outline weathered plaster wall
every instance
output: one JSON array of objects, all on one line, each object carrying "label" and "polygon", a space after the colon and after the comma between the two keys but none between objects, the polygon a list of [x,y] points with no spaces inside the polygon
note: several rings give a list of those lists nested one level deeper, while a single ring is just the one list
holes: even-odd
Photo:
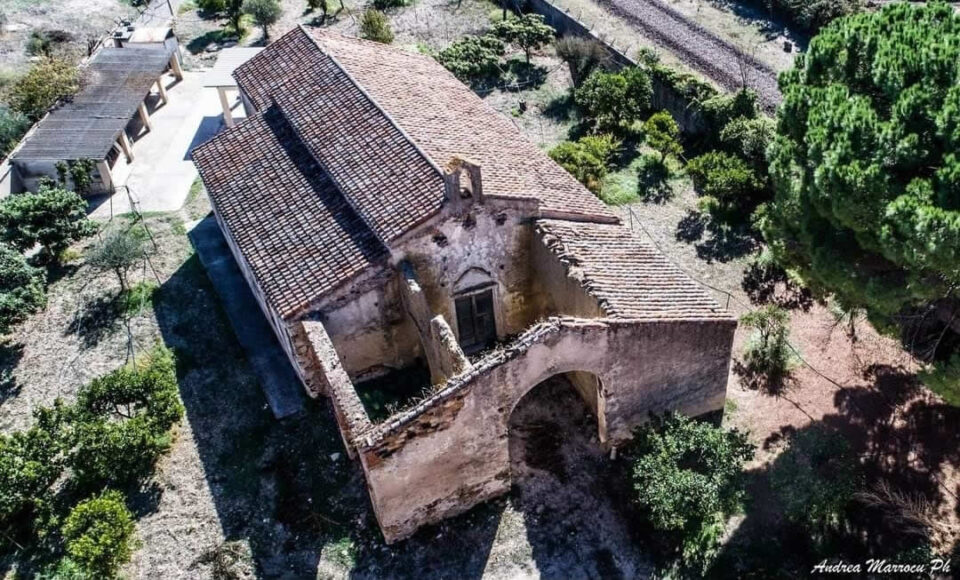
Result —
[{"label": "weathered plaster wall", "polygon": [[596,298],[587,293],[577,280],[567,274],[567,270],[557,257],[546,246],[539,236],[533,235],[530,241],[531,269],[534,274],[531,289],[532,295],[541,302],[540,311],[552,315],[575,316],[581,318],[599,318],[603,316],[603,312]]},{"label": "weathered plaster wall", "polygon": [[416,358],[423,355],[416,328],[405,312],[401,301],[396,273],[391,271],[391,276],[383,280],[381,284],[363,292],[335,308],[321,313],[319,317],[323,322],[347,373],[353,378],[369,376],[390,368],[401,368],[413,364]]},{"label": "weathered plaster wall", "polygon": [[521,332],[535,320],[538,314],[536,302],[531,302],[529,289],[531,281],[529,258],[533,229],[522,211],[499,203],[474,204],[470,212],[462,217],[453,217],[421,230],[394,250],[395,260],[407,259],[412,265],[433,313],[443,315],[454,331],[458,334],[453,298],[458,282],[487,276],[496,285],[495,302],[498,336],[503,337]]},{"label": "weathered plaster wall", "polygon": [[676,410],[693,416],[722,408],[724,402],[730,349],[736,324],[734,320],[644,321],[553,319],[530,330],[502,351],[490,355],[419,406],[373,429],[357,443],[378,518],[388,541],[404,538],[422,525],[455,515],[486,499],[509,490],[508,422],[514,406],[529,390],[552,375],[583,370],[603,380],[602,402],[597,411],[613,442],[629,438],[634,427],[647,419],[649,413]]}]

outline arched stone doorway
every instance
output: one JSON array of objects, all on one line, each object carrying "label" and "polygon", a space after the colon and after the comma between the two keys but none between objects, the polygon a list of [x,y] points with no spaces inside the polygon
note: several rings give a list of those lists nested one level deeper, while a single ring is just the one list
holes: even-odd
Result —
[{"label": "arched stone doorway", "polygon": [[[618,474],[616,464],[609,459],[609,449],[600,439],[599,420],[593,409],[602,404],[602,381],[593,373],[574,371],[550,376],[528,390],[515,405],[508,419],[508,442],[511,480],[510,507],[521,515],[526,538],[539,575],[545,578],[585,577],[618,578],[646,577],[650,572],[648,558],[632,540],[629,525],[609,488]],[[582,387],[593,384],[594,396]]]}]

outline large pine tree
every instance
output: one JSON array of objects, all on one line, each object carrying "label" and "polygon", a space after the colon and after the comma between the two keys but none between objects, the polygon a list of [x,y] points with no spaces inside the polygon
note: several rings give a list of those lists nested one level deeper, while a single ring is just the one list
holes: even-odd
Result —
[{"label": "large pine tree", "polygon": [[838,20],[823,29],[812,41],[808,50],[780,80],[784,101],[778,117],[778,134],[769,151],[776,196],[761,222],[765,236],[780,261],[797,270],[814,288],[836,296],[847,306],[866,307],[872,314],[887,316],[914,305],[955,302],[960,289],[960,19],[947,4],[912,5],[904,3]]}]

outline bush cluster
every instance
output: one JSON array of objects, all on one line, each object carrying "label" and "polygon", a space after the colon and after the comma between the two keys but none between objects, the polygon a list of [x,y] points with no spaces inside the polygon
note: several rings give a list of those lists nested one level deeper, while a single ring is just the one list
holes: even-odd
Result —
[{"label": "bush cluster", "polygon": [[489,80],[498,76],[500,72],[500,59],[505,52],[505,44],[497,38],[489,35],[482,36],[468,36],[456,41],[439,53],[435,59],[463,82],[473,84]]},{"label": "bush cluster", "polygon": [[699,203],[700,210],[708,214],[717,222],[734,225],[749,224],[757,207],[771,198],[772,194],[767,172],[766,150],[772,140],[774,132],[773,122],[758,112],[755,93],[746,90],[730,95],[717,95],[702,102],[701,110],[709,128],[705,145],[707,152],[690,160],[687,167],[695,188],[702,197]]},{"label": "bush cluster", "polygon": [[584,117],[598,129],[604,131],[621,132],[649,113],[652,94],[652,84],[646,72],[641,67],[634,67],[617,72],[606,72],[602,70],[595,70],[574,92],[574,99]]},{"label": "bush cluster", "polygon": [[9,104],[14,111],[21,113],[33,121],[40,119],[47,111],[61,100],[72,96],[79,88],[77,69],[74,65],[62,59],[52,58],[43,58],[30,69],[28,73],[13,83],[8,96]]},{"label": "bush cluster", "polygon": [[122,368],[97,379],[80,389],[76,405],[66,405],[57,399],[53,407],[41,407],[34,412],[34,425],[25,431],[0,436],[0,530],[5,531],[0,542],[15,541],[21,545],[26,543],[55,553],[59,551],[57,540],[61,539],[69,559],[56,568],[65,571],[76,571],[89,577],[113,578],[118,567],[130,557],[133,531],[132,517],[124,505],[124,496],[117,490],[103,492],[104,488],[134,485],[150,475],[157,459],[170,445],[170,429],[184,414],[179,398],[173,356],[167,349],[158,348],[136,368]]},{"label": "bush cluster", "polygon": [[648,522],[676,547],[681,565],[695,575],[702,574],[715,554],[728,516],[740,510],[745,493],[742,471],[744,463],[752,459],[755,449],[745,434],[735,430],[726,430],[672,413],[662,417],[655,417],[637,431],[632,475],[635,500]]},{"label": "bush cluster", "polygon": [[386,44],[392,43],[394,39],[394,35],[391,29],[388,18],[383,12],[373,9],[367,9],[361,17],[360,30],[362,38]]},{"label": "bush cluster", "polygon": [[612,160],[622,143],[611,135],[584,136],[576,142],[565,142],[555,147],[549,152],[549,156],[566,170],[592,192],[599,195],[602,189],[602,182],[608,171]]},{"label": "bush cluster", "polygon": [[73,242],[92,235],[96,230],[96,224],[86,217],[86,202],[76,193],[49,183],[42,183],[35,193],[26,192],[11,195],[0,201],[0,239],[21,251],[26,251],[39,244],[42,248],[46,259],[54,259]]},{"label": "bush cluster", "polygon": [[30,266],[20,252],[4,244],[0,244],[0,333],[6,334],[17,324],[23,321],[30,315],[42,309],[46,305],[45,284],[45,276],[43,270]]}]

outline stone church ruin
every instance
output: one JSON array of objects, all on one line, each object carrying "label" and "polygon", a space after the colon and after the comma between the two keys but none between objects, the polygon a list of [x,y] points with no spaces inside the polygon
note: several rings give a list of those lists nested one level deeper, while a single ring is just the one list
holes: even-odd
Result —
[{"label": "stone church ruin", "polygon": [[[379,44],[296,27],[234,72],[249,117],[196,149],[193,153],[221,228],[243,273],[310,395],[330,398],[347,451],[362,464],[375,513],[388,543],[407,537],[421,526],[447,518],[510,489],[508,425],[513,407],[534,385],[563,373],[596,416],[598,439],[610,445],[627,438],[651,413],[673,410],[696,416],[723,408],[735,320],[656,249],[636,239],[615,214],[433,59]],[[355,386],[369,379],[419,364],[426,366],[422,397],[381,421],[372,421]]]}]

